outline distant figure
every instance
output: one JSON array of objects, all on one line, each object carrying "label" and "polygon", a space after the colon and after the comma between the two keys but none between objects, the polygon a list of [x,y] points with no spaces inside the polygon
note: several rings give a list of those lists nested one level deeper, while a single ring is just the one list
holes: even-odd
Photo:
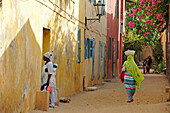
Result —
[{"label": "distant figure", "polygon": [[152,60],[151,56],[148,56],[147,61],[146,69],[148,73],[150,73],[151,63],[152,65]]},{"label": "distant figure", "polygon": [[143,64],[143,72],[145,75],[146,64],[146,62],[147,64],[146,59],[144,59]]},{"label": "distant figure", "polygon": [[128,96],[128,101],[126,102],[130,103],[134,101],[133,98],[134,93],[135,95],[136,88],[136,86],[138,90],[141,84],[144,79],[143,75],[142,74],[136,64],[133,57],[135,53],[135,51],[133,50],[128,50],[126,51],[125,52],[126,57],[127,55],[127,60],[125,61],[122,69],[122,73],[124,73],[124,83]]}]

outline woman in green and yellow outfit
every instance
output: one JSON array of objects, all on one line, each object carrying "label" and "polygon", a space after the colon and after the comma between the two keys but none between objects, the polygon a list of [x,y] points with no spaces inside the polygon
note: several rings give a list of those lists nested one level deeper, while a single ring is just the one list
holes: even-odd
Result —
[{"label": "woman in green and yellow outfit", "polygon": [[136,86],[139,91],[139,88],[141,84],[144,79],[143,75],[142,74],[136,64],[133,58],[133,57],[135,53],[135,51],[131,50],[127,50],[129,51],[125,51],[125,55],[127,56],[127,60],[124,63],[122,71],[124,72],[124,83],[128,96],[128,101],[126,102],[130,103],[133,102],[133,96],[136,90]]}]

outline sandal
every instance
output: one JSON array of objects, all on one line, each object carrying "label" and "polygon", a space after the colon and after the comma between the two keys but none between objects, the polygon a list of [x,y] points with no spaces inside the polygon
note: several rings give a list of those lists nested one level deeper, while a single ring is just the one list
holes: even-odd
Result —
[{"label": "sandal", "polygon": [[132,100],[128,100],[127,103],[130,103],[134,101],[133,98]]}]

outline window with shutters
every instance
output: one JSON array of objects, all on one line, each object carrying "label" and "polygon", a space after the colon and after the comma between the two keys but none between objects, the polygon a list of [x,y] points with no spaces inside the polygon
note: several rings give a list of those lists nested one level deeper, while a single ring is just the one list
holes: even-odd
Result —
[{"label": "window with shutters", "polygon": [[92,58],[93,56],[93,49],[94,47],[93,48],[94,44],[93,41],[94,43],[94,39],[85,38],[85,59]]},{"label": "window with shutters", "polygon": [[109,59],[111,59],[111,37],[109,37]]},{"label": "window with shutters", "polygon": [[78,57],[77,62],[80,63],[81,61],[81,30],[82,29],[78,28]]},{"label": "window with shutters", "polygon": [[89,39],[88,50],[88,58],[92,58],[93,56],[93,39]]},{"label": "window with shutters", "polygon": [[85,38],[85,59],[88,59],[88,49],[89,39],[87,38]]},{"label": "window with shutters", "polygon": [[101,62],[103,59],[103,45],[101,43]]},{"label": "window with shutters", "polygon": [[119,0],[117,0],[117,18],[119,18]]},{"label": "window with shutters", "polygon": [[117,41],[117,59],[119,59],[119,41]]}]

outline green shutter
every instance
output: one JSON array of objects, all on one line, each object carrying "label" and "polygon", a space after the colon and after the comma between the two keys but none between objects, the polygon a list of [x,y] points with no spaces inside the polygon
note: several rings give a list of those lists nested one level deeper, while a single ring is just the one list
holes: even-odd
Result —
[{"label": "green shutter", "polygon": [[81,61],[81,30],[82,29],[78,28],[78,58],[77,62],[80,63]]},{"label": "green shutter", "polygon": [[96,0],[93,0],[94,5],[96,5]]},{"label": "green shutter", "polygon": [[88,48],[88,58],[92,58],[93,54],[93,39],[89,39]]},{"label": "green shutter", "polygon": [[84,43],[85,47],[85,59],[89,58],[88,57],[87,54],[88,56],[88,41],[86,37],[85,40],[85,45]]},{"label": "green shutter", "polygon": [[111,37],[109,37],[109,59],[111,59]]},{"label": "green shutter", "polygon": [[119,18],[119,0],[117,0],[117,18]]},{"label": "green shutter", "polygon": [[119,59],[119,41],[117,41],[117,59]]},{"label": "green shutter", "polygon": [[88,58],[90,58],[90,39],[87,39],[88,49]]},{"label": "green shutter", "polygon": [[113,40],[112,40],[114,44],[113,45],[113,63],[115,60],[115,40],[113,36]]}]

